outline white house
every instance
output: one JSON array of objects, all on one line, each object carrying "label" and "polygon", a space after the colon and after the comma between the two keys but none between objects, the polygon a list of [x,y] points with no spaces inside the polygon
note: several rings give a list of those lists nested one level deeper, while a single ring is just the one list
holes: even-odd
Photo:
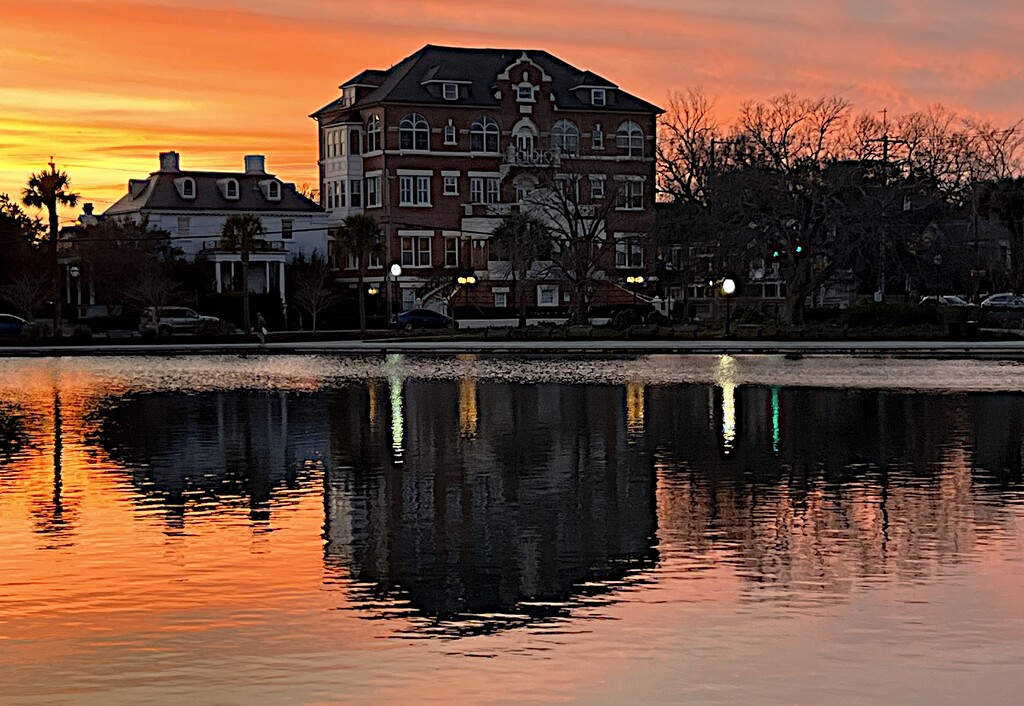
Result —
[{"label": "white house", "polygon": [[283,304],[285,300],[285,264],[301,253],[307,257],[317,254],[326,258],[328,254],[327,215],[319,205],[297,192],[294,184],[282,182],[265,170],[265,158],[261,155],[245,156],[244,171],[236,172],[187,171],[180,168],[179,153],[171,151],[160,154],[160,169],[146,178],[129,180],[127,193],[101,215],[105,218],[130,218],[139,221],[147,217],[150,227],[170,232],[172,244],[181,249],[189,260],[204,259],[213,267],[217,293],[241,290],[241,250],[223,247],[220,234],[226,219],[232,215],[249,214],[259,216],[265,231],[265,245],[251,253],[248,290],[255,293],[279,293]]}]

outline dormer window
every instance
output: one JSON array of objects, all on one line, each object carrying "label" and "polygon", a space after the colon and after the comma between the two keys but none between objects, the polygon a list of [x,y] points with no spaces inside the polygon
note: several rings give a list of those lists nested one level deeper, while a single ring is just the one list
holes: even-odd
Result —
[{"label": "dormer window", "polygon": [[276,180],[268,180],[260,182],[260,185],[263,190],[265,196],[268,200],[277,201],[281,200],[281,184]]},{"label": "dormer window", "polygon": [[518,84],[517,91],[517,102],[534,102],[534,86],[528,83]]},{"label": "dormer window", "polygon": [[196,187],[194,179],[190,177],[175,179],[175,184],[180,196],[185,199],[194,199],[196,196]]},{"label": "dormer window", "polygon": [[225,179],[220,182],[220,184],[224,198],[228,200],[237,200],[239,197],[239,185],[237,179]]},{"label": "dormer window", "polygon": [[606,105],[606,89],[602,88],[594,88],[591,92],[592,105],[599,107],[602,107]]},{"label": "dormer window", "polygon": [[442,84],[442,95],[445,100],[453,101],[458,100],[459,94],[458,85],[455,83],[449,83],[447,82]]}]

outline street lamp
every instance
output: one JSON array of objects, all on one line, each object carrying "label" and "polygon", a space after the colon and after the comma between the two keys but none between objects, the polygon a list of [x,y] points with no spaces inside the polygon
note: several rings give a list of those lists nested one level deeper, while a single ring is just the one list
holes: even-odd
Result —
[{"label": "street lamp", "polygon": [[726,304],[725,334],[726,338],[730,336],[731,300],[732,295],[736,292],[737,286],[736,281],[730,277],[726,277],[721,282],[720,289],[721,295],[725,298]]},{"label": "street lamp", "polygon": [[645,280],[644,276],[627,276],[626,279],[627,284],[630,284],[633,292],[633,306],[636,307],[637,303],[637,289],[644,284]]},{"label": "street lamp", "polygon": [[388,321],[390,323],[392,312],[392,287],[391,280],[397,281],[397,279],[402,273],[402,266],[396,262],[390,265],[388,273],[390,279],[386,278],[385,287],[387,315]]}]

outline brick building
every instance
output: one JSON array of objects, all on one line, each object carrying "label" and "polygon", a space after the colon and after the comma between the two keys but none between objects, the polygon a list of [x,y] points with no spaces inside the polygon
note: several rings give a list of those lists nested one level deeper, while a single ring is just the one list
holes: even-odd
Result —
[{"label": "brick building", "polygon": [[[599,222],[609,246],[602,249],[601,270],[593,304],[627,301],[633,296],[621,284],[628,274],[654,270],[644,242],[654,223],[655,129],[659,108],[630,94],[605,78],[576,68],[544,51],[449,48],[428,45],[388,70],[366,70],[341,85],[342,95],[310,116],[319,122],[321,199],[332,227],[354,212],[374,216],[386,235],[387,255],[364,264],[367,283],[387,296],[395,311],[419,305],[443,310],[450,299],[500,309],[512,306],[507,265],[492,258],[489,237],[502,218],[514,213],[535,211],[547,194],[571,195],[578,215]],[[557,268],[536,266],[526,300],[530,306],[565,308],[572,296]],[[458,291],[451,285],[457,275],[472,272],[479,283],[469,291]],[[354,259],[337,254],[343,278],[355,281]],[[403,273],[392,283],[386,273],[395,262]]]}]

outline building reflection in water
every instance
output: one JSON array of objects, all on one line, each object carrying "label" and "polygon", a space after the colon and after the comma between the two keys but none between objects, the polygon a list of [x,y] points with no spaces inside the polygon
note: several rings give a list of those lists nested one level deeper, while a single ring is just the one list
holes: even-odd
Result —
[{"label": "building reflection in water", "polygon": [[730,568],[751,597],[841,601],[863,578],[923,577],[966,561],[1002,536],[1018,543],[1012,509],[1021,502],[1024,394],[914,394],[886,391],[740,386],[733,359],[722,358],[715,385],[650,386],[639,379],[620,385],[523,384],[463,377],[443,381],[409,378],[398,360],[385,361],[378,378],[312,392],[220,391],[189,395],[173,392],[130,395],[91,406],[92,422],[83,425],[84,404],[59,394],[40,393],[31,420],[9,401],[0,401],[0,491],[18,480],[20,454],[34,445],[47,469],[52,450],[52,488],[37,501],[41,526],[66,532],[69,518],[61,427],[92,428],[90,442],[113,460],[141,507],[161,509],[166,526],[182,528],[191,514],[240,508],[255,528],[270,527],[271,512],[286,514],[291,488],[323,489],[326,580],[368,617],[393,617],[422,635],[464,635],[523,625],[545,626],[652,581],[679,581],[658,571],[664,561]]},{"label": "building reflection in water", "polygon": [[472,634],[567,616],[573,607],[627,585],[656,562],[653,459],[648,449],[627,443],[627,421],[616,401],[621,393],[617,388],[549,385],[529,386],[467,382],[424,382],[407,380],[403,390],[405,446],[402,466],[392,463],[383,440],[368,445],[359,441],[374,432],[371,424],[346,413],[334,415],[333,437],[338,440],[326,489],[327,529],[326,560],[336,579],[372,614],[410,617],[414,630],[446,635]]},{"label": "building reflection in water", "polygon": [[96,441],[117,462],[131,473],[131,480],[148,503],[157,502],[163,505],[168,526],[182,527],[187,512],[204,512],[244,500],[253,524],[267,527],[270,520],[270,498],[275,489],[295,488],[302,479],[321,469],[328,442],[327,397],[321,394],[245,391],[224,391],[192,395],[161,393],[130,396],[102,410]]}]

